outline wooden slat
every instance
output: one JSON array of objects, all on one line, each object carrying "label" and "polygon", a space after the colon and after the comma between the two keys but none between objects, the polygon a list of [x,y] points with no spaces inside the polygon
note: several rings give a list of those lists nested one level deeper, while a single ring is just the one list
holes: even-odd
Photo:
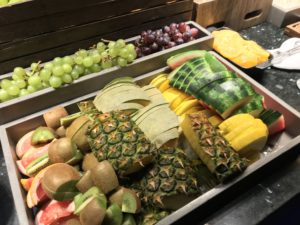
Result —
[{"label": "wooden slat", "polygon": [[77,26],[58,31],[37,36],[27,39],[10,43],[0,45],[0,61],[4,61],[13,58],[52,48],[73,42],[78,41],[103,34],[108,33],[127,28],[150,21],[186,12],[192,10],[192,1],[186,0],[178,2],[168,5],[160,6],[120,16],[79,26]]},{"label": "wooden slat", "polygon": [[38,0],[32,0],[21,3],[10,5],[4,7],[0,7],[0,26],[7,24],[10,24],[27,20],[44,16],[46,15],[45,11],[44,11],[40,1]]},{"label": "wooden slat", "polygon": [[[65,11],[40,17],[34,16],[30,19],[26,20],[21,20],[17,22],[10,22],[1,26],[0,27],[0,43],[9,42],[15,40],[19,40],[41,34],[55,31],[61,29],[105,19],[116,16],[128,14],[133,10],[140,9],[145,9],[161,5],[165,5],[167,1],[165,0],[142,1],[138,0],[121,0],[113,1],[101,2],[96,5],[78,9]],[[30,8],[30,10],[26,13],[31,14],[35,14],[35,9]],[[17,12],[15,12],[14,16],[17,17]],[[61,1],[62,4],[65,4],[65,1]]]},{"label": "wooden slat", "polygon": [[42,60],[43,62],[51,60],[57,56],[64,56],[73,53],[80,48],[87,48],[96,43],[102,38],[111,39],[124,38],[128,38],[137,35],[142,31],[150,28],[153,29],[161,27],[172,22],[176,22],[187,21],[191,19],[192,11],[186,12],[152,21],[125,29],[110,33],[110,32],[102,35],[93,37],[88,39],[77,41],[54,48],[42,51],[32,54],[21,57],[8,60],[0,63],[0,75],[12,71],[15,66],[21,66],[25,67],[29,66],[31,62],[36,61]]},{"label": "wooden slat", "polygon": [[[71,0],[40,0],[47,14],[51,15],[56,13],[63,12],[67,12],[78,9],[84,10],[87,7],[93,7],[99,4],[109,3],[110,4],[123,4],[123,8],[127,6],[124,4],[136,4],[134,3],[124,3],[127,1],[121,0]],[[171,0],[150,0],[152,1],[146,0],[139,0],[139,4],[142,5],[149,5],[149,4],[153,5],[157,5],[164,4]],[[177,1],[181,1],[179,0],[174,0]],[[60,5],[60,7],[56,6]],[[145,8],[147,7],[142,7]]]},{"label": "wooden slat", "polygon": [[80,25],[91,22],[95,21],[99,21],[105,19],[127,14],[128,14],[135,10],[143,10],[150,9],[154,7],[167,5],[167,0],[156,0],[146,1],[136,0],[121,0],[123,1],[117,0],[119,1],[111,1],[96,5],[87,7],[83,9],[81,8],[71,11],[64,12],[52,15],[49,18],[50,24],[51,22],[53,28],[56,30],[63,28],[72,27],[76,25]]}]

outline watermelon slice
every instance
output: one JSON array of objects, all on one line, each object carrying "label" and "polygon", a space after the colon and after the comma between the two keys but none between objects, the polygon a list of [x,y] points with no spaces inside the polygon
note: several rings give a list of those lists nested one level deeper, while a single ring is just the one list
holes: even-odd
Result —
[{"label": "watermelon slice", "polygon": [[198,57],[202,57],[205,53],[205,51],[201,50],[191,50],[193,51],[189,51],[182,53],[177,54],[171,57],[167,60],[167,65],[172,69],[174,69],[180,66],[186,62],[194,58]]},{"label": "watermelon slice", "polygon": [[235,110],[234,115],[238,114],[247,113],[248,113],[257,118],[264,109],[263,100],[263,96],[258,94],[255,94],[252,100],[247,104],[242,107],[236,111]]},{"label": "watermelon slice", "polygon": [[74,211],[74,203],[70,201],[65,201],[61,202],[54,200],[52,200],[41,209],[36,216],[35,220],[35,224],[38,225],[51,225],[62,219],[67,217],[72,216],[72,215]]},{"label": "watermelon slice", "polygon": [[216,81],[208,85],[196,94],[195,92],[195,97],[205,103],[219,113],[223,119],[228,118],[233,112],[246,104],[251,101],[255,92],[249,92],[246,87],[247,83],[240,78],[231,78],[231,79]]},{"label": "watermelon slice", "polygon": [[285,121],[284,116],[280,112],[270,109],[265,111],[260,115],[260,119],[268,126],[269,134],[271,135],[280,132],[285,129]]}]

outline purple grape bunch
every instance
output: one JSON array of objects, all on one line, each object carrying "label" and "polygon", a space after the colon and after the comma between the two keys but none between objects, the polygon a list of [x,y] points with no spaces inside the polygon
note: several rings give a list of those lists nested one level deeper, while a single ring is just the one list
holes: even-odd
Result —
[{"label": "purple grape bunch", "polygon": [[172,23],[168,26],[164,26],[162,29],[152,30],[143,31],[140,38],[136,40],[135,44],[136,48],[137,56],[140,57],[166,49],[191,41],[197,38],[198,33],[198,29],[194,28],[190,28],[189,24],[182,22],[178,24],[176,23]]}]

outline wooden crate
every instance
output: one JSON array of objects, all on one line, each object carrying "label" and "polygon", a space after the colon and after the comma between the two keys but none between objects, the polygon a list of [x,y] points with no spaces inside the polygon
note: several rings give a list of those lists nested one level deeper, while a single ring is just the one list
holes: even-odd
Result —
[{"label": "wooden crate", "polygon": [[232,8],[231,12],[226,19],[226,22],[228,26],[236,30],[238,30],[256,25],[261,23],[265,21],[267,18],[272,5],[272,0],[232,0],[233,7]]},{"label": "wooden crate", "polygon": [[[61,56],[72,53],[80,48],[86,48],[103,38],[126,38],[138,34],[144,29],[160,27],[171,22],[187,21],[191,19],[193,3],[192,0],[177,0],[173,1],[165,0],[154,0],[150,1],[132,0],[116,0],[112,1],[96,0],[48,0],[36,0],[31,2],[37,1],[34,11],[39,7],[40,11],[39,17],[33,16],[21,21],[18,20],[13,23],[5,24],[0,24],[0,73],[10,72],[16,66],[25,66],[34,61],[42,60],[43,61],[49,60],[56,56]],[[21,4],[24,8],[27,2]]]},{"label": "wooden crate", "polygon": [[205,27],[214,26],[216,27],[227,26],[233,29],[238,30],[252,26],[260,23],[266,20],[272,4],[272,0],[194,0],[194,20],[201,25]]},{"label": "wooden crate", "polygon": [[216,26],[217,27],[222,26],[226,24],[226,21],[227,15],[231,13],[232,7],[232,0],[194,0],[194,18],[197,23],[204,27]]}]

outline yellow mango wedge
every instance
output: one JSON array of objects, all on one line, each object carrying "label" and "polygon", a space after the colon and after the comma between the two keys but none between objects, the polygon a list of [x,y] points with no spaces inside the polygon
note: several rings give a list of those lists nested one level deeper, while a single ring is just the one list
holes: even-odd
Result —
[{"label": "yellow mango wedge", "polygon": [[162,93],[168,89],[172,87],[169,85],[169,83],[170,81],[167,79],[161,83],[158,88]]},{"label": "yellow mango wedge", "polygon": [[191,108],[196,106],[200,106],[200,105],[197,99],[193,99],[191,100],[183,101],[175,110],[176,115],[180,116],[185,113],[185,112]]},{"label": "yellow mango wedge", "polygon": [[244,113],[245,114],[241,114],[235,115],[227,119],[219,125],[219,129],[221,130],[223,134],[225,134],[229,132],[235,127],[247,120],[254,120],[254,117],[252,115]]},{"label": "yellow mango wedge", "polygon": [[224,135],[224,136],[227,141],[231,141],[232,140],[236,137],[242,132],[248,128],[254,125],[257,121],[254,119],[248,119],[250,120],[241,121],[241,123],[236,126],[232,127],[228,129],[229,131],[228,133]]},{"label": "yellow mango wedge", "polygon": [[167,88],[169,89],[165,90],[162,94],[166,101],[171,105],[172,105],[172,104],[181,93],[178,89],[172,88]]},{"label": "yellow mango wedge", "polygon": [[256,118],[256,123],[252,126],[242,132],[229,142],[234,149],[239,153],[242,155],[248,154],[251,151],[261,151],[264,147],[267,141],[268,137],[268,129],[266,125],[260,120]]},{"label": "yellow mango wedge", "polygon": [[188,95],[186,94],[185,93],[180,91],[180,93],[172,103],[170,106],[171,109],[174,110],[186,99],[191,96]]},{"label": "yellow mango wedge", "polygon": [[161,74],[159,75],[150,82],[150,84],[156,87],[157,88],[165,81],[167,80],[167,74]]}]

